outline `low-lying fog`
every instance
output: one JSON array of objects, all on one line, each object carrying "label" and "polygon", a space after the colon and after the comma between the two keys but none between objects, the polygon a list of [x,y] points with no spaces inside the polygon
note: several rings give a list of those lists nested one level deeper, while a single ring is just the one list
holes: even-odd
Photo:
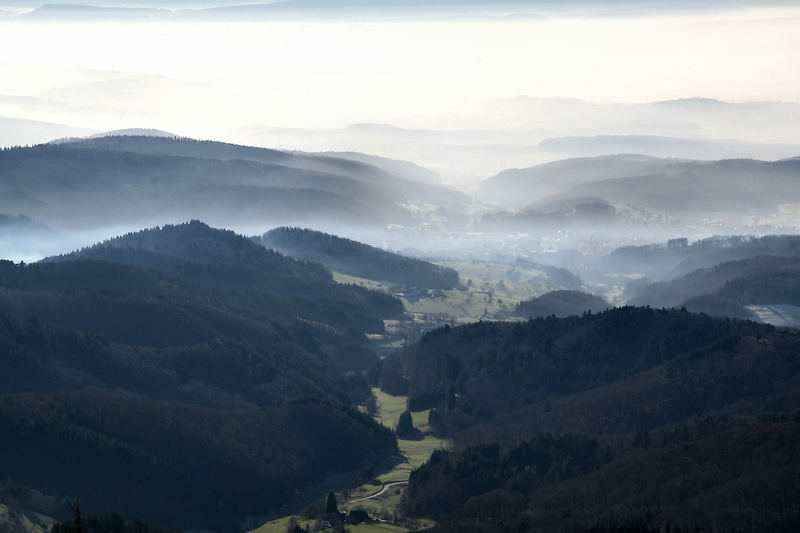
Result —
[{"label": "low-lying fog", "polygon": [[[77,15],[60,19],[31,15],[0,18],[0,49],[8,51],[0,62],[0,117],[24,118],[70,126],[78,132],[137,127],[157,128],[181,135],[279,148],[316,151],[352,150],[414,161],[438,171],[447,183],[465,190],[499,171],[568,157],[615,153],[644,153],[660,156],[714,159],[726,157],[782,158],[797,154],[800,110],[794,105],[746,104],[735,110],[712,101],[693,101],[684,106],[634,105],[699,95],[732,102],[800,102],[800,36],[796,30],[800,8],[731,9],[665,12],[621,10],[614,15],[568,10],[539,17],[431,18],[377,19],[193,22],[180,19],[87,20]],[[3,145],[47,140],[32,134],[18,137],[0,136]]]},{"label": "low-lying fog", "polygon": [[[3,157],[0,213],[8,217],[27,216],[32,223],[0,227],[0,256],[27,261],[71,250],[126,231],[196,218],[252,236],[282,224],[310,227],[418,256],[503,261],[521,257],[577,269],[623,245],[727,234],[796,233],[800,224],[796,161],[780,161],[800,155],[800,56],[799,7],[748,8],[733,2],[701,11],[629,9],[603,13],[553,8],[543,16],[484,13],[480,16],[316,17],[210,19],[54,10],[0,16],[0,49],[10,51],[0,62],[0,146],[19,146],[125,128],[150,128],[182,136],[327,155],[351,161],[334,163],[322,157],[291,153],[243,164],[233,163],[241,154],[204,159],[202,152],[170,153],[150,147],[107,183],[111,159],[100,153],[64,164],[69,152],[51,154],[56,162],[45,164],[24,149]],[[28,158],[37,161],[41,184],[24,177]],[[47,191],[45,176],[56,176],[76,183]],[[413,162],[417,167],[345,152],[357,152]],[[734,158],[753,158],[763,162],[714,162]],[[191,168],[179,157],[198,157]],[[358,177],[346,165],[361,164]]]}]

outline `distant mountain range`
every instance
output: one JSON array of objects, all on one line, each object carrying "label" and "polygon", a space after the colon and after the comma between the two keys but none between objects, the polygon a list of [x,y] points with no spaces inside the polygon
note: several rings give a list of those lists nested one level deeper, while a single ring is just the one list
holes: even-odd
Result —
[{"label": "distant mountain range", "polygon": [[127,129],[112,130],[91,135],[88,138],[92,139],[106,137],[121,136],[167,137],[172,138],[178,137],[177,135],[161,130],[149,128],[125,128]]},{"label": "distant mountain range", "polygon": [[48,142],[54,139],[72,137],[83,137],[94,132],[89,129],[76,127],[60,124],[17,118],[0,117],[0,147],[33,145]]},{"label": "distant mountain range", "polygon": [[732,236],[716,236],[691,242],[687,239],[678,238],[662,244],[635,246],[625,246],[617,249],[600,259],[600,268],[626,275],[641,275],[654,281],[664,281],[722,263],[754,258],[761,256],[788,257],[800,257],[800,235],[769,235],[761,237],[734,235]]},{"label": "distant mountain range", "polygon": [[595,135],[552,138],[545,139],[538,144],[539,149],[558,157],[592,157],[610,154],[642,154],[655,157],[710,160],[730,158],[753,157],[771,160],[792,157],[800,154],[800,144],[778,143],[758,143],[742,141],[730,141],[711,139],[699,139],[645,135]]},{"label": "distant mountain range", "polygon": [[254,126],[243,132],[259,144],[289,146],[305,150],[327,145],[335,150],[353,150],[408,160],[435,170],[447,182],[473,188],[481,180],[507,169],[524,169],[534,165],[563,159],[604,155],[634,154],[683,159],[719,160],[733,157],[766,160],[782,159],[800,155],[800,104],[789,102],[729,102],[706,98],[691,98],[645,103],[592,102],[568,98],[542,98],[522,96],[508,99],[477,102],[466,110],[442,113],[425,125],[406,126],[376,123],[356,124],[336,129],[291,129]]},{"label": "distant mountain range", "polygon": [[[31,15],[37,18],[148,18],[153,17],[204,20],[244,20],[252,17],[270,19],[325,18],[342,16],[379,18],[416,17],[438,17],[446,15],[450,18],[487,17],[525,17],[577,12],[585,15],[634,14],[680,10],[699,10],[698,6],[691,2],[678,2],[618,0],[600,5],[590,0],[575,0],[568,2],[557,2],[553,0],[503,0],[499,2],[464,0],[409,1],[389,0],[374,2],[363,0],[349,0],[342,2],[332,2],[328,0],[291,0],[242,4],[230,1],[217,1],[201,0],[194,2],[179,0],[156,2],[148,0],[112,1],[100,3],[88,2],[84,5],[73,5],[66,1],[55,0],[44,4],[27,0],[15,0],[7,2],[15,8],[36,8]],[[702,10],[746,7],[752,3],[739,0],[717,0],[703,4]],[[776,0],[768,4],[783,5]]]},{"label": "distant mountain range", "polygon": [[506,171],[482,183],[479,193],[488,200],[517,209],[531,204],[562,201],[591,197],[597,198],[616,206],[633,206],[693,223],[715,220],[743,221],[745,217],[777,213],[780,205],[800,202],[800,160],[792,159],[770,162],[751,160],[685,161],[623,155],[561,161],[520,170]]},{"label": "distant mountain range", "polygon": [[[421,173],[415,167],[377,158],[338,157],[263,149],[228,144],[152,135],[146,136],[107,135],[102,137],[3,151],[0,155],[3,174],[0,178],[0,210],[19,212],[60,228],[86,228],[124,224],[142,224],[201,217],[226,226],[294,223],[313,221],[318,223],[413,224],[418,213],[412,212],[414,204],[456,206],[467,203],[469,197],[438,185],[419,183]],[[411,171],[412,179],[393,174],[380,167],[384,164],[394,172]]]}]

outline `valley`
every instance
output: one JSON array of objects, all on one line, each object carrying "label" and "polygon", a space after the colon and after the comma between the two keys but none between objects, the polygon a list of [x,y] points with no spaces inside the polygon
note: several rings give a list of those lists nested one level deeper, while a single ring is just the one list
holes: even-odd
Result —
[{"label": "valley", "polygon": [[0,0],[0,217],[0,533],[792,533],[800,530],[800,78],[800,0],[680,2],[620,0],[266,0],[252,4],[221,0],[51,0]]},{"label": "valley", "polygon": [[[396,464],[388,470],[376,473],[374,480],[352,488],[336,491],[337,500],[341,502],[338,509],[348,511],[355,509],[367,512],[374,522],[367,524],[348,525],[349,530],[367,533],[386,531],[399,532],[415,531],[429,527],[434,523],[427,519],[416,519],[405,516],[400,506],[400,501],[411,473],[427,461],[436,449],[449,449],[451,443],[446,439],[437,438],[431,429],[428,420],[429,410],[412,412],[413,424],[419,434],[412,439],[398,439],[398,455],[389,459]],[[377,402],[376,420],[385,427],[394,428],[401,413],[407,409],[407,398],[403,396],[392,396],[374,387],[373,392]],[[284,533],[290,521],[295,521],[302,527],[313,529],[318,525],[319,518],[307,518],[302,515],[292,515],[271,521],[256,529],[251,533]]]}]

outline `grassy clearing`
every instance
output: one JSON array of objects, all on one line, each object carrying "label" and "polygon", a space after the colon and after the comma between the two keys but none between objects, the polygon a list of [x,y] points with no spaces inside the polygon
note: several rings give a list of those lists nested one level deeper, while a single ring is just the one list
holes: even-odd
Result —
[{"label": "grassy clearing", "polygon": [[537,296],[557,288],[546,273],[535,269],[494,263],[476,262],[448,262],[440,264],[456,269],[460,274],[461,289],[437,291],[432,295],[424,295],[420,297],[402,298],[408,312],[423,315],[447,316],[455,321],[489,318],[511,312],[519,301]]},{"label": "grassy clearing", "polygon": [[[557,288],[547,274],[536,269],[493,263],[479,262],[445,262],[440,264],[456,269],[459,273],[462,288],[450,290],[431,290],[410,289],[401,299],[409,313],[425,316],[429,315],[446,316],[454,320],[464,319],[475,320],[511,311],[519,301],[537,296]],[[387,292],[398,290],[389,283],[333,272],[334,280],[340,283],[347,283]]]},{"label": "grassy clearing", "polygon": [[356,488],[350,491],[349,499],[358,499],[366,497],[376,493],[382,489],[383,485],[374,483],[367,483]]},{"label": "grassy clearing", "polygon": [[[393,470],[380,475],[376,478],[384,483],[395,481],[407,481],[411,471],[424,463],[435,449],[450,447],[451,443],[447,440],[438,438],[434,435],[428,423],[429,410],[412,413],[414,427],[419,430],[423,438],[419,440],[412,440],[398,439],[398,444],[405,461],[397,465]],[[386,427],[395,428],[400,415],[406,408],[407,397],[403,396],[392,396],[376,388],[372,390],[378,401],[378,412],[375,418]]]},{"label": "grassy clearing", "polygon": [[350,283],[394,294],[402,301],[406,312],[403,320],[384,320],[385,334],[374,334],[369,336],[370,343],[379,354],[386,354],[398,349],[418,339],[426,332],[446,324],[456,325],[484,319],[514,320],[513,314],[516,304],[522,301],[559,288],[545,272],[532,268],[495,263],[461,261],[439,263],[458,270],[460,278],[460,287],[450,290],[439,290],[394,286],[388,283],[333,272],[334,279],[341,283]]},{"label": "grassy clearing", "polygon": [[352,509],[361,509],[367,512],[374,517],[380,517],[386,519],[390,519],[397,514],[404,489],[404,487],[393,487],[385,493],[377,497],[350,504],[344,504],[339,507],[348,511]]},{"label": "grassy clearing", "polygon": [[[437,438],[432,432],[428,422],[429,410],[411,413],[414,426],[421,434],[422,438],[418,440],[409,440],[399,439],[398,444],[403,460],[392,469],[377,476],[376,480],[382,483],[370,482],[345,492],[341,491],[336,494],[340,510],[362,509],[368,512],[370,516],[392,521],[398,521],[400,503],[405,486],[393,486],[380,496],[350,504],[345,502],[372,495],[380,491],[384,483],[407,481],[412,470],[424,463],[435,449],[451,447],[450,441]],[[401,413],[406,410],[407,400],[406,396],[392,396],[376,388],[372,390],[378,401],[378,411],[375,416],[376,420],[388,427],[395,428]],[[400,521],[406,526],[379,522],[368,524],[348,525],[347,529],[355,533],[390,532],[405,532],[429,527],[434,524],[430,519]],[[273,520],[256,529],[253,533],[285,533],[291,519],[295,518],[301,526],[313,530],[318,524],[319,520],[304,520],[296,515]]]},{"label": "grassy clearing", "polygon": [[366,288],[388,292],[390,291],[392,285],[388,283],[349,275],[333,271],[332,272],[333,278],[337,283],[358,285]]}]

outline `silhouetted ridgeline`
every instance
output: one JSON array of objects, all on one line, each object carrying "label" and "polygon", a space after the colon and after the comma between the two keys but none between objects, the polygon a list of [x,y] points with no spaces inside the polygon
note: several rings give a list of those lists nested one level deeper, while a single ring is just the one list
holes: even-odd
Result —
[{"label": "silhouetted ridgeline", "polygon": [[[233,232],[211,228],[199,221],[147,230],[113,239],[68,255],[46,259],[42,264],[18,270],[17,278],[39,280],[27,282],[34,290],[37,282],[45,283],[44,288],[57,292],[85,287],[87,291],[67,295],[68,305],[81,307],[88,313],[115,305],[101,302],[124,300],[132,315],[124,320],[103,319],[103,311],[84,322],[69,322],[73,326],[113,335],[110,331],[96,329],[111,320],[120,328],[132,319],[159,322],[156,310],[179,309],[181,315],[189,315],[201,336],[193,340],[215,338],[214,330],[236,331],[235,336],[247,335],[244,331],[262,327],[257,321],[264,319],[286,323],[301,319],[335,326],[345,335],[351,330],[383,332],[382,318],[398,317],[404,310],[400,301],[384,293],[333,282],[330,272],[320,265],[296,260],[264,248]],[[38,306],[29,310],[54,319],[54,307]],[[94,299],[96,305],[80,304],[86,299]],[[122,336],[121,342],[132,342],[136,340]],[[37,294],[26,295],[36,304]],[[67,313],[67,320],[78,319]],[[124,268],[121,263],[139,268]]]},{"label": "silhouetted ridgeline", "polygon": [[261,243],[265,246],[297,258],[320,263],[333,270],[358,277],[420,287],[436,289],[451,289],[459,284],[459,274],[454,269],[440,266],[421,260],[403,256],[355,241],[316,231],[306,229],[282,227],[266,232],[261,238]]},{"label": "silhouetted ridgeline", "polygon": [[536,318],[554,315],[560,317],[572,315],[579,315],[587,311],[595,312],[604,311],[611,306],[600,297],[582,292],[561,290],[549,292],[537,298],[523,301],[517,304],[514,313],[519,316]]}]

